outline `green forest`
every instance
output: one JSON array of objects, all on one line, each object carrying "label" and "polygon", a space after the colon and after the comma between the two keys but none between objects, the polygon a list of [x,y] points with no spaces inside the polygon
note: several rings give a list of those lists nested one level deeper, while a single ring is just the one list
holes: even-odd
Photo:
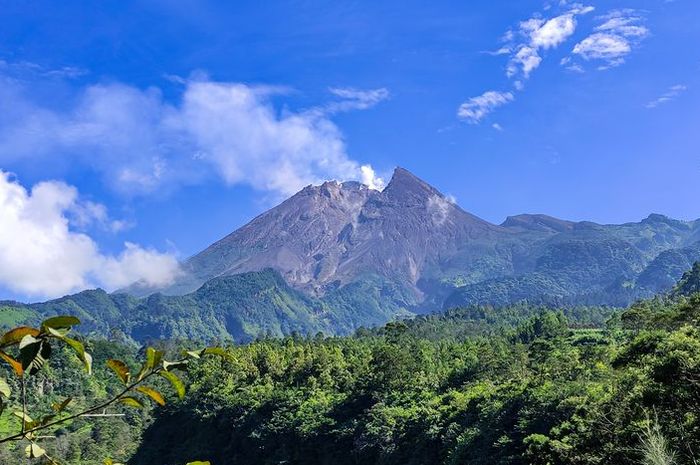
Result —
[{"label": "green forest", "polygon": [[[104,412],[123,416],[82,417],[62,424],[37,440],[60,464],[128,463],[142,465],[176,465],[204,459],[215,465],[244,464],[366,464],[389,465],[422,464],[599,465],[663,464],[696,465],[700,459],[700,265],[696,264],[670,293],[636,303],[627,308],[589,307],[546,308],[523,304],[506,308],[468,307],[361,330],[347,337],[326,337],[322,333],[274,338],[261,338],[244,345],[227,345],[218,357],[203,357],[183,370],[187,394],[181,399],[168,389],[167,380],[159,378],[153,386],[166,394],[165,406],[141,402],[146,408],[111,407]],[[107,339],[85,339],[78,337],[92,355],[93,374],[88,374],[70,347],[59,349],[27,381],[26,390],[34,409],[47,409],[69,397],[68,412],[110,397],[122,388],[105,361],[118,358],[135,374],[140,360],[151,355],[147,349]],[[24,445],[0,442],[0,464],[41,463],[48,458],[24,459]],[[17,398],[11,395],[0,418],[0,438],[16,433],[22,421],[12,414]],[[175,358],[182,348],[197,347],[196,341],[171,340],[152,343],[164,357]],[[13,394],[22,389],[7,365],[0,374]]]}]

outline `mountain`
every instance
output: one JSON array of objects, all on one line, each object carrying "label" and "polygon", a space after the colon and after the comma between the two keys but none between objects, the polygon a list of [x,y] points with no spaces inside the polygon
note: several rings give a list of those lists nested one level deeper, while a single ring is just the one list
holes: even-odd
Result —
[{"label": "mountain", "polygon": [[321,295],[368,276],[375,276],[404,285],[412,292],[412,303],[420,302],[424,297],[418,281],[427,275],[423,271],[446,266],[462,269],[473,265],[473,260],[496,252],[494,248],[512,234],[507,229],[493,225],[464,211],[432,187],[403,169],[397,168],[388,186],[381,193],[356,182],[327,182],[319,186],[308,186],[294,196],[187,260],[183,265],[184,275],[170,287],[163,289],[151,289],[134,286],[125,291],[137,295],[146,295],[156,290],[165,294],[178,295],[193,291],[213,277],[269,268],[277,269],[289,284],[311,295]]},{"label": "mountain", "polygon": [[389,184],[381,193],[356,182],[327,182],[319,186],[310,186],[184,262],[184,275],[168,288],[156,289],[133,286],[124,291],[143,297],[156,291],[169,295],[180,295],[191,292],[212,278],[268,268],[277,270],[288,284],[310,296],[323,297],[351,284],[370,281],[377,285],[402,289],[390,304],[418,312],[476,303],[503,305],[521,300],[568,302],[581,299],[587,302],[623,305],[634,299],[668,289],[700,256],[700,222],[683,222],[654,213],[641,222],[613,225],[567,221],[540,214],[510,216],[500,225],[492,224],[465,211],[433,187],[404,169],[397,167]]},{"label": "mountain", "polygon": [[640,222],[615,225],[568,221],[541,214],[523,214],[509,217],[500,225],[493,224],[466,212],[439,191],[406,170],[398,167],[384,191],[373,190],[357,182],[329,182],[306,188],[182,263],[182,275],[167,288],[149,288],[137,283],[112,295],[94,290],[41,304],[11,307],[40,315],[68,312],[82,317],[90,330],[104,332],[117,327],[130,338],[141,340],[152,337],[184,337],[231,338],[241,342],[263,334],[285,335],[293,331],[345,334],[361,326],[378,325],[397,317],[477,304],[501,306],[519,302],[565,305],[604,304],[618,306],[667,290],[700,258],[700,221],[679,221],[655,213]]}]

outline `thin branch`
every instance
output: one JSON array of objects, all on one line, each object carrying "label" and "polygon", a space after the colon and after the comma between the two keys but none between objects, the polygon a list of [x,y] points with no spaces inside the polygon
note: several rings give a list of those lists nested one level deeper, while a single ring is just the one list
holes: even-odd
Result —
[{"label": "thin branch", "polygon": [[21,385],[22,407],[22,413],[23,415],[21,421],[21,432],[24,436],[27,413],[26,389],[24,373],[23,372],[20,378]]},{"label": "thin branch", "polygon": [[159,369],[152,371],[139,380],[127,386],[116,396],[104,402],[78,413],[41,425],[25,430],[23,425],[22,433],[17,434],[0,439],[0,444],[7,442],[19,440],[26,438],[27,435],[34,432],[44,430],[51,427],[102,410],[116,402],[127,394],[140,384],[152,376],[164,370],[163,368],[159,368]]}]

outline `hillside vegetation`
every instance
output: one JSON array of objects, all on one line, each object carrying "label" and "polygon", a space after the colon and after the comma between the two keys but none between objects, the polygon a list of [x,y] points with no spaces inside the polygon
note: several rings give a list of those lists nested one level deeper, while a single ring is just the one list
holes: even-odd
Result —
[{"label": "hillside vegetation", "polygon": [[267,270],[220,277],[209,281],[195,292],[181,296],[166,296],[158,293],[141,299],[125,294],[109,294],[99,289],[87,291],[42,303],[24,305],[14,302],[5,302],[0,313],[0,327],[35,323],[46,317],[65,314],[76,315],[83,323],[79,331],[94,337],[112,337],[127,343],[140,343],[156,339],[195,339],[207,341],[249,342],[258,337],[281,337],[295,333],[309,335],[318,333],[346,335],[360,327],[381,325],[394,318],[412,315],[407,310],[385,302],[385,296],[400,293],[401,287],[391,285],[380,279],[368,276],[365,280],[332,292],[322,298],[311,297],[289,286],[277,271]]},{"label": "hillside vegetation", "polygon": [[180,462],[208,453],[213,463],[275,464],[525,464],[640,464],[640,440],[654,418],[680,464],[695,464],[700,444],[700,295],[672,300],[661,298],[641,303],[614,317],[604,329],[573,329],[562,312],[541,312],[513,326],[506,322],[487,337],[472,331],[488,315],[474,310],[389,325],[378,331],[348,338],[263,340],[231,349],[232,361],[213,362],[197,371],[189,400],[161,412],[143,435],[147,445],[138,450],[133,463],[151,465]]},{"label": "hillside vegetation", "polygon": [[[677,283],[674,292],[637,303],[622,311],[593,306],[556,310],[523,304],[502,308],[472,306],[361,330],[348,337],[300,336],[261,338],[244,345],[227,345],[228,357],[205,360],[189,368],[186,399],[168,399],[168,405],[155,412],[127,410],[125,417],[78,420],[54,432],[52,448],[66,465],[87,465],[107,456],[136,465],[177,464],[204,458],[215,464],[327,464],[430,465],[434,464],[533,465],[629,465],[642,463],[645,440],[664,445],[676,465],[695,465],[700,458],[700,294],[695,291],[700,283],[700,266],[696,266]],[[85,340],[87,347],[95,356],[95,375],[70,375],[81,362],[61,354],[54,365],[42,368],[27,390],[47,406],[70,395],[77,406],[108,396],[117,388],[107,376],[103,361],[116,356],[132,364],[137,352],[132,343],[123,345],[116,340]],[[17,421],[6,411],[0,418],[0,433],[17,429]],[[18,451],[0,447],[0,463],[9,463]],[[161,341],[159,345],[166,353],[177,352],[178,341]],[[288,300],[291,309],[299,300]]]}]

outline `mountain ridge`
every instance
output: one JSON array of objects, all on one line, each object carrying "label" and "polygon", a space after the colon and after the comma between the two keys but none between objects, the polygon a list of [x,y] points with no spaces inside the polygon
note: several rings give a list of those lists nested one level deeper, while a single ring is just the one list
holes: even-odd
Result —
[{"label": "mountain ridge", "polygon": [[[26,307],[37,313],[77,312],[93,324],[95,330],[106,331],[98,319],[126,327],[133,338],[164,336],[190,337],[195,329],[215,338],[227,336],[239,341],[265,334],[283,335],[291,331],[346,334],[360,326],[379,325],[394,318],[474,305],[504,306],[521,302],[552,305],[603,305],[624,306],[637,299],[669,290],[700,256],[700,221],[680,221],[655,213],[638,222],[605,225],[587,221],[568,221],[541,214],[513,215],[497,226],[464,210],[437,189],[403,168],[398,168],[382,192],[356,182],[329,181],[307,187],[181,263],[184,272],[170,287],[146,289],[138,284],[115,293],[78,294]],[[149,328],[140,331],[138,322],[119,323],[125,315],[148,322]],[[172,322],[168,318],[194,322],[193,331]]]},{"label": "mountain ridge", "polygon": [[[277,270],[292,287],[312,296],[320,297],[371,275],[405,288],[410,297],[392,304],[422,312],[443,308],[448,301],[457,304],[510,302],[515,294],[536,300],[611,293],[620,283],[636,282],[647,266],[654,266],[639,282],[647,287],[629,292],[624,301],[666,288],[694,258],[700,258],[694,244],[700,241],[700,222],[676,220],[654,212],[637,223],[609,224],[565,220],[542,214],[523,214],[510,216],[501,224],[493,224],[464,210],[437,189],[404,168],[398,167],[383,191],[373,190],[357,182],[328,181],[318,186],[311,185],[190,258],[182,265],[186,275],[172,286],[157,291],[175,295],[191,292],[208,280],[218,276],[271,268]],[[519,289],[493,299],[488,288],[498,281]],[[471,285],[481,297],[459,299],[451,294],[464,294]],[[584,279],[572,277],[582,265],[593,271]],[[129,288],[128,292],[145,296],[154,289]],[[619,299],[599,296],[600,303],[617,303]],[[534,281],[550,282],[541,289],[530,284]],[[569,264],[558,263],[556,259],[569,256]],[[541,291],[555,296],[534,295]],[[648,278],[657,275],[660,283]],[[654,262],[664,252],[666,257]]]}]

